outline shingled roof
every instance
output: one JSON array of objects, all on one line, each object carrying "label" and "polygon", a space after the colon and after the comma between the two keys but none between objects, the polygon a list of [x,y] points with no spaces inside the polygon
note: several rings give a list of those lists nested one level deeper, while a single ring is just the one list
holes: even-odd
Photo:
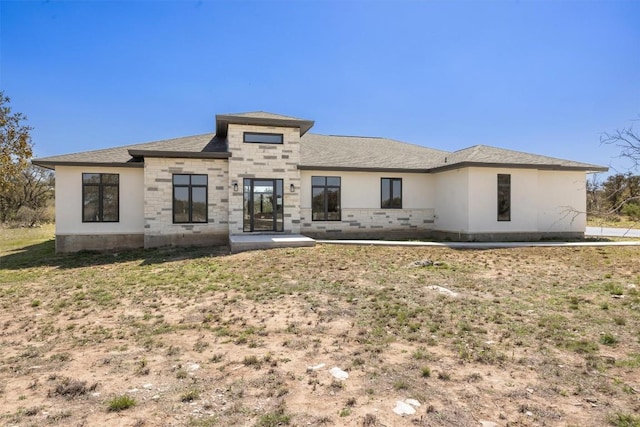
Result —
[{"label": "shingled roof", "polygon": [[213,133],[198,135],[117,147],[48,157],[34,159],[32,163],[39,166],[51,168],[57,165],[78,166],[88,165],[103,166],[118,166],[143,167],[142,159],[131,156],[130,151],[143,150],[153,152],[187,152],[191,153],[198,152],[226,152],[226,142],[218,140]]},{"label": "shingled roof", "polygon": [[216,115],[217,134],[212,133],[71,154],[34,159],[32,163],[52,169],[57,165],[78,165],[142,167],[144,157],[174,157],[227,158],[233,154],[228,152],[227,130],[229,124],[246,124],[293,127],[300,128],[301,138],[301,153],[300,169],[418,172],[434,172],[468,166],[491,166],[567,170],[606,171],[607,167],[481,145],[453,152],[442,151],[385,138],[325,135],[306,133],[315,122],[293,117],[258,111],[256,112]]},{"label": "shingled roof", "polygon": [[476,145],[471,147],[453,152],[448,155],[441,164],[433,168],[432,171],[437,171],[468,166],[497,166],[501,167],[508,166],[512,167],[567,170],[607,171],[608,168],[596,165],[540,155],[482,145]]},{"label": "shingled roof", "polygon": [[389,139],[369,137],[321,135],[310,133],[301,138],[301,154],[300,169],[341,170],[370,170],[407,171],[427,172],[431,168],[441,164],[449,153],[445,151],[437,150]]}]

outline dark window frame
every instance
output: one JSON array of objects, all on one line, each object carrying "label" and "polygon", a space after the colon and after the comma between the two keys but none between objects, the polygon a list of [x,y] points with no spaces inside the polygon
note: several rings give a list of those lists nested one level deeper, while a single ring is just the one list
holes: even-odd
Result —
[{"label": "dark window frame", "polygon": [[[98,222],[105,223],[119,223],[119,205],[120,207],[119,198],[120,194],[119,189],[119,174],[113,173],[107,173],[87,172],[82,174],[82,223],[94,223]],[[95,220],[89,220],[85,219],[85,209],[86,191],[87,187],[98,187],[98,216]],[[115,201],[116,207],[115,211],[116,213],[116,220],[104,220],[104,193],[105,187],[116,188],[117,192],[117,196]],[[100,175],[100,181],[96,183],[85,183],[85,175]],[[104,176],[113,176],[117,177],[117,183],[104,182]]]},{"label": "dark window frame", "polygon": [[[284,137],[282,133],[255,132],[243,132],[243,143],[267,144],[283,145],[284,141]],[[280,142],[268,141],[248,141],[247,138],[248,135],[253,136],[258,136],[267,135],[271,137],[276,136],[280,136]]]},{"label": "dark window frame", "polygon": [[[279,233],[284,232],[284,221],[285,217],[284,200],[284,179],[278,178],[243,178],[243,232],[248,232],[252,233],[259,232],[274,232]],[[272,203],[273,209],[273,217],[272,221],[273,225],[273,230],[255,230],[255,206],[252,202],[254,201],[253,197],[255,185],[258,181],[268,182],[272,182],[273,190],[273,199]],[[278,219],[278,208],[282,208],[282,218]],[[249,222],[246,221],[247,212],[244,210],[248,208]],[[247,187],[249,190],[249,200],[247,200]],[[278,203],[278,197],[280,197],[280,203]]]},{"label": "dark window frame", "polygon": [[[342,206],[341,201],[341,176],[312,176],[311,181],[312,185],[311,198],[312,196],[311,205],[311,213],[312,221],[341,221]],[[323,190],[323,215],[321,219],[316,219],[314,209],[313,196],[315,188],[319,188]],[[337,189],[338,195],[338,202],[337,200],[338,208],[338,217],[334,219],[329,219],[329,189]],[[313,185],[314,178],[320,178],[324,179],[324,185]],[[339,181],[339,185],[331,185],[327,183],[329,178],[338,179]]]},{"label": "dark window frame", "polygon": [[[380,203],[381,209],[402,209],[403,205],[403,189],[402,178],[393,178],[381,177],[381,199]],[[384,201],[383,197],[385,181],[389,186],[389,199],[391,202],[394,200],[393,185],[394,182],[399,182],[400,186],[400,196],[399,194],[400,206],[394,206],[390,203],[388,206],[384,206]]]},{"label": "dark window frame", "polygon": [[[187,174],[181,173],[172,175],[172,220],[173,224],[204,224],[208,223],[208,174]],[[176,188],[188,188],[188,199],[187,203],[188,207],[188,221],[176,221]],[[205,188],[205,217],[203,221],[193,221],[193,188]],[[189,176],[189,184],[175,184],[175,176]],[[206,178],[206,184],[193,184],[191,178],[195,176],[202,176]]]},{"label": "dark window frame", "polygon": [[511,174],[497,174],[497,221],[503,222],[507,222],[511,221]]}]

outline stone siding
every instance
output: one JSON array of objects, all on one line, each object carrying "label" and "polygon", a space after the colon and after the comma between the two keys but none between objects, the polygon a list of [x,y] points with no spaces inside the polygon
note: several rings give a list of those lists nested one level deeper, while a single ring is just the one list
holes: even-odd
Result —
[{"label": "stone siding", "polygon": [[434,209],[341,209],[342,221],[311,221],[311,209],[303,208],[301,214],[301,233],[318,238],[417,238],[430,236],[433,229],[434,217]]},{"label": "stone siding", "polygon": [[[284,233],[300,233],[300,174],[297,168],[300,161],[300,134],[299,129],[295,128],[230,124],[228,130],[229,151],[233,154],[229,159],[229,190],[228,194],[229,206],[229,234],[243,234],[243,178],[283,179]],[[283,144],[273,144],[243,143],[243,132],[259,132],[283,134]],[[237,183],[238,191],[233,190],[233,183]],[[295,186],[295,192],[290,191],[290,184]]]},{"label": "stone siding", "polygon": [[[200,245],[226,245],[228,241],[228,195],[229,189],[228,164],[226,159],[194,159],[172,158],[156,158],[146,157],[145,161],[144,194],[144,247]],[[196,223],[178,224],[173,224],[173,187],[172,174],[208,174],[208,222],[201,224]]]}]

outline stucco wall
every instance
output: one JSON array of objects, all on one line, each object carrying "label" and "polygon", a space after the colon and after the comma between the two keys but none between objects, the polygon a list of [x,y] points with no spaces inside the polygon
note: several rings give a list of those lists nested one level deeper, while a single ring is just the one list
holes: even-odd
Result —
[{"label": "stucco wall", "polygon": [[[229,205],[229,234],[243,234],[243,178],[283,179],[283,185],[284,233],[300,233],[300,174],[297,166],[300,160],[300,133],[298,128],[274,127],[230,124],[228,130],[229,149],[233,155],[229,158],[228,168],[230,185],[228,193]],[[283,144],[273,144],[243,143],[243,132],[254,132],[277,133],[283,134]],[[233,191],[233,182],[238,183],[238,192]],[[290,184],[294,184],[295,192],[290,191]]]},{"label": "stucco wall", "polygon": [[586,176],[584,172],[564,172],[560,173],[556,171],[539,171],[538,178],[538,226],[541,231],[563,231],[584,232],[586,225]]},{"label": "stucco wall", "polygon": [[[307,235],[322,237],[326,232],[326,237],[421,237],[427,235],[433,227],[434,181],[433,177],[427,174],[333,171],[316,171],[304,170],[300,172],[301,184],[301,231]],[[311,212],[311,176],[341,176],[341,221],[312,221]],[[402,178],[403,209],[381,209],[381,178]]]},{"label": "stucco wall", "polygon": [[[539,232],[538,225],[538,171],[533,169],[473,168],[469,168],[469,232],[494,232],[498,233],[511,232]],[[497,174],[511,174],[511,221],[497,221]]]},{"label": "stucco wall", "polygon": [[466,233],[469,228],[469,170],[465,168],[441,172],[433,174],[435,190],[435,218],[434,229],[454,233]]},{"label": "stucco wall", "polygon": [[[143,193],[144,173],[142,168],[83,167],[57,166],[55,170],[55,181],[56,203],[55,218],[57,235],[88,235],[101,234],[144,233]],[[82,222],[82,173],[110,173],[119,174],[119,222]]]},{"label": "stucco wall", "polygon": [[[226,244],[228,239],[228,193],[229,189],[228,166],[226,159],[198,159],[154,158],[147,157],[145,161],[144,190],[144,226],[145,234],[144,243],[145,247],[153,247],[169,245],[213,245]],[[173,185],[172,178],[173,174],[208,174],[208,223],[173,224]]]},{"label": "stucco wall", "polygon": [[[487,168],[472,167],[436,173],[436,214],[435,229],[451,233],[485,235],[493,234],[497,236],[509,233],[519,234],[523,238],[556,233],[583,233],[586,223],[585,210],[586,206],[585,173],[581,172],[507,168]],[[511,174],[511,221],[497,221],[497,174]]]}]

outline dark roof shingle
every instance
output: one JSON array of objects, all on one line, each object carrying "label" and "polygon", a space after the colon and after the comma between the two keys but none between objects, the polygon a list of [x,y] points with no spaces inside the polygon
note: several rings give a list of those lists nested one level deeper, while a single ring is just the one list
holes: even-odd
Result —
[{"label": "dark roof shingle", "polygon": [[218,128],[225,128],[225,133],[211,133],[91,151],[34,159],[33,164],[51,168],[57,165],[102,165],[141,166],[141,158],[133,158],[131,154],[138,156],[181,153],[218,153],[222,154],[198,155],[202,157],[223,157],[222,153],[228,154],[228,142],[226,138],[226,124],[247,121],[253,123],[275,123],[301,127],[301,158],[299,168],[304,169],[345,170],[437,171],[468,166],[503,166],[594,171],[607,171],[606,167],[482,145],[478,145],[454,152],[449,152],[406,143],[386,138],[324,135],[304,133],[313,125],[311,121],[259,111],[217,116]]},{"label": "dark roof shingle", "polygon": [[482,145],[476,145],[471,147],[456,151],[448,155],[445,162],[433,168],[437,170],[460,167],[464,165],[478,165],[482,166],[493,165],[506,165],[520,167],[539,167],[549,169],[570,169],[596,171],[603,171],[607,169],[601,166],[557,158],[512,150]]},{"label": "dark roof shingle", "polygon": [[333,169],[360,169],[364,170],[373,169],[402,170],[400,169],[426,171],[432,167],[441,163],[448,152],[424,147],[384,138],[323,135],[308,133],[301,138],[301,156],[300,167],[308,169],[316,168]]}]

